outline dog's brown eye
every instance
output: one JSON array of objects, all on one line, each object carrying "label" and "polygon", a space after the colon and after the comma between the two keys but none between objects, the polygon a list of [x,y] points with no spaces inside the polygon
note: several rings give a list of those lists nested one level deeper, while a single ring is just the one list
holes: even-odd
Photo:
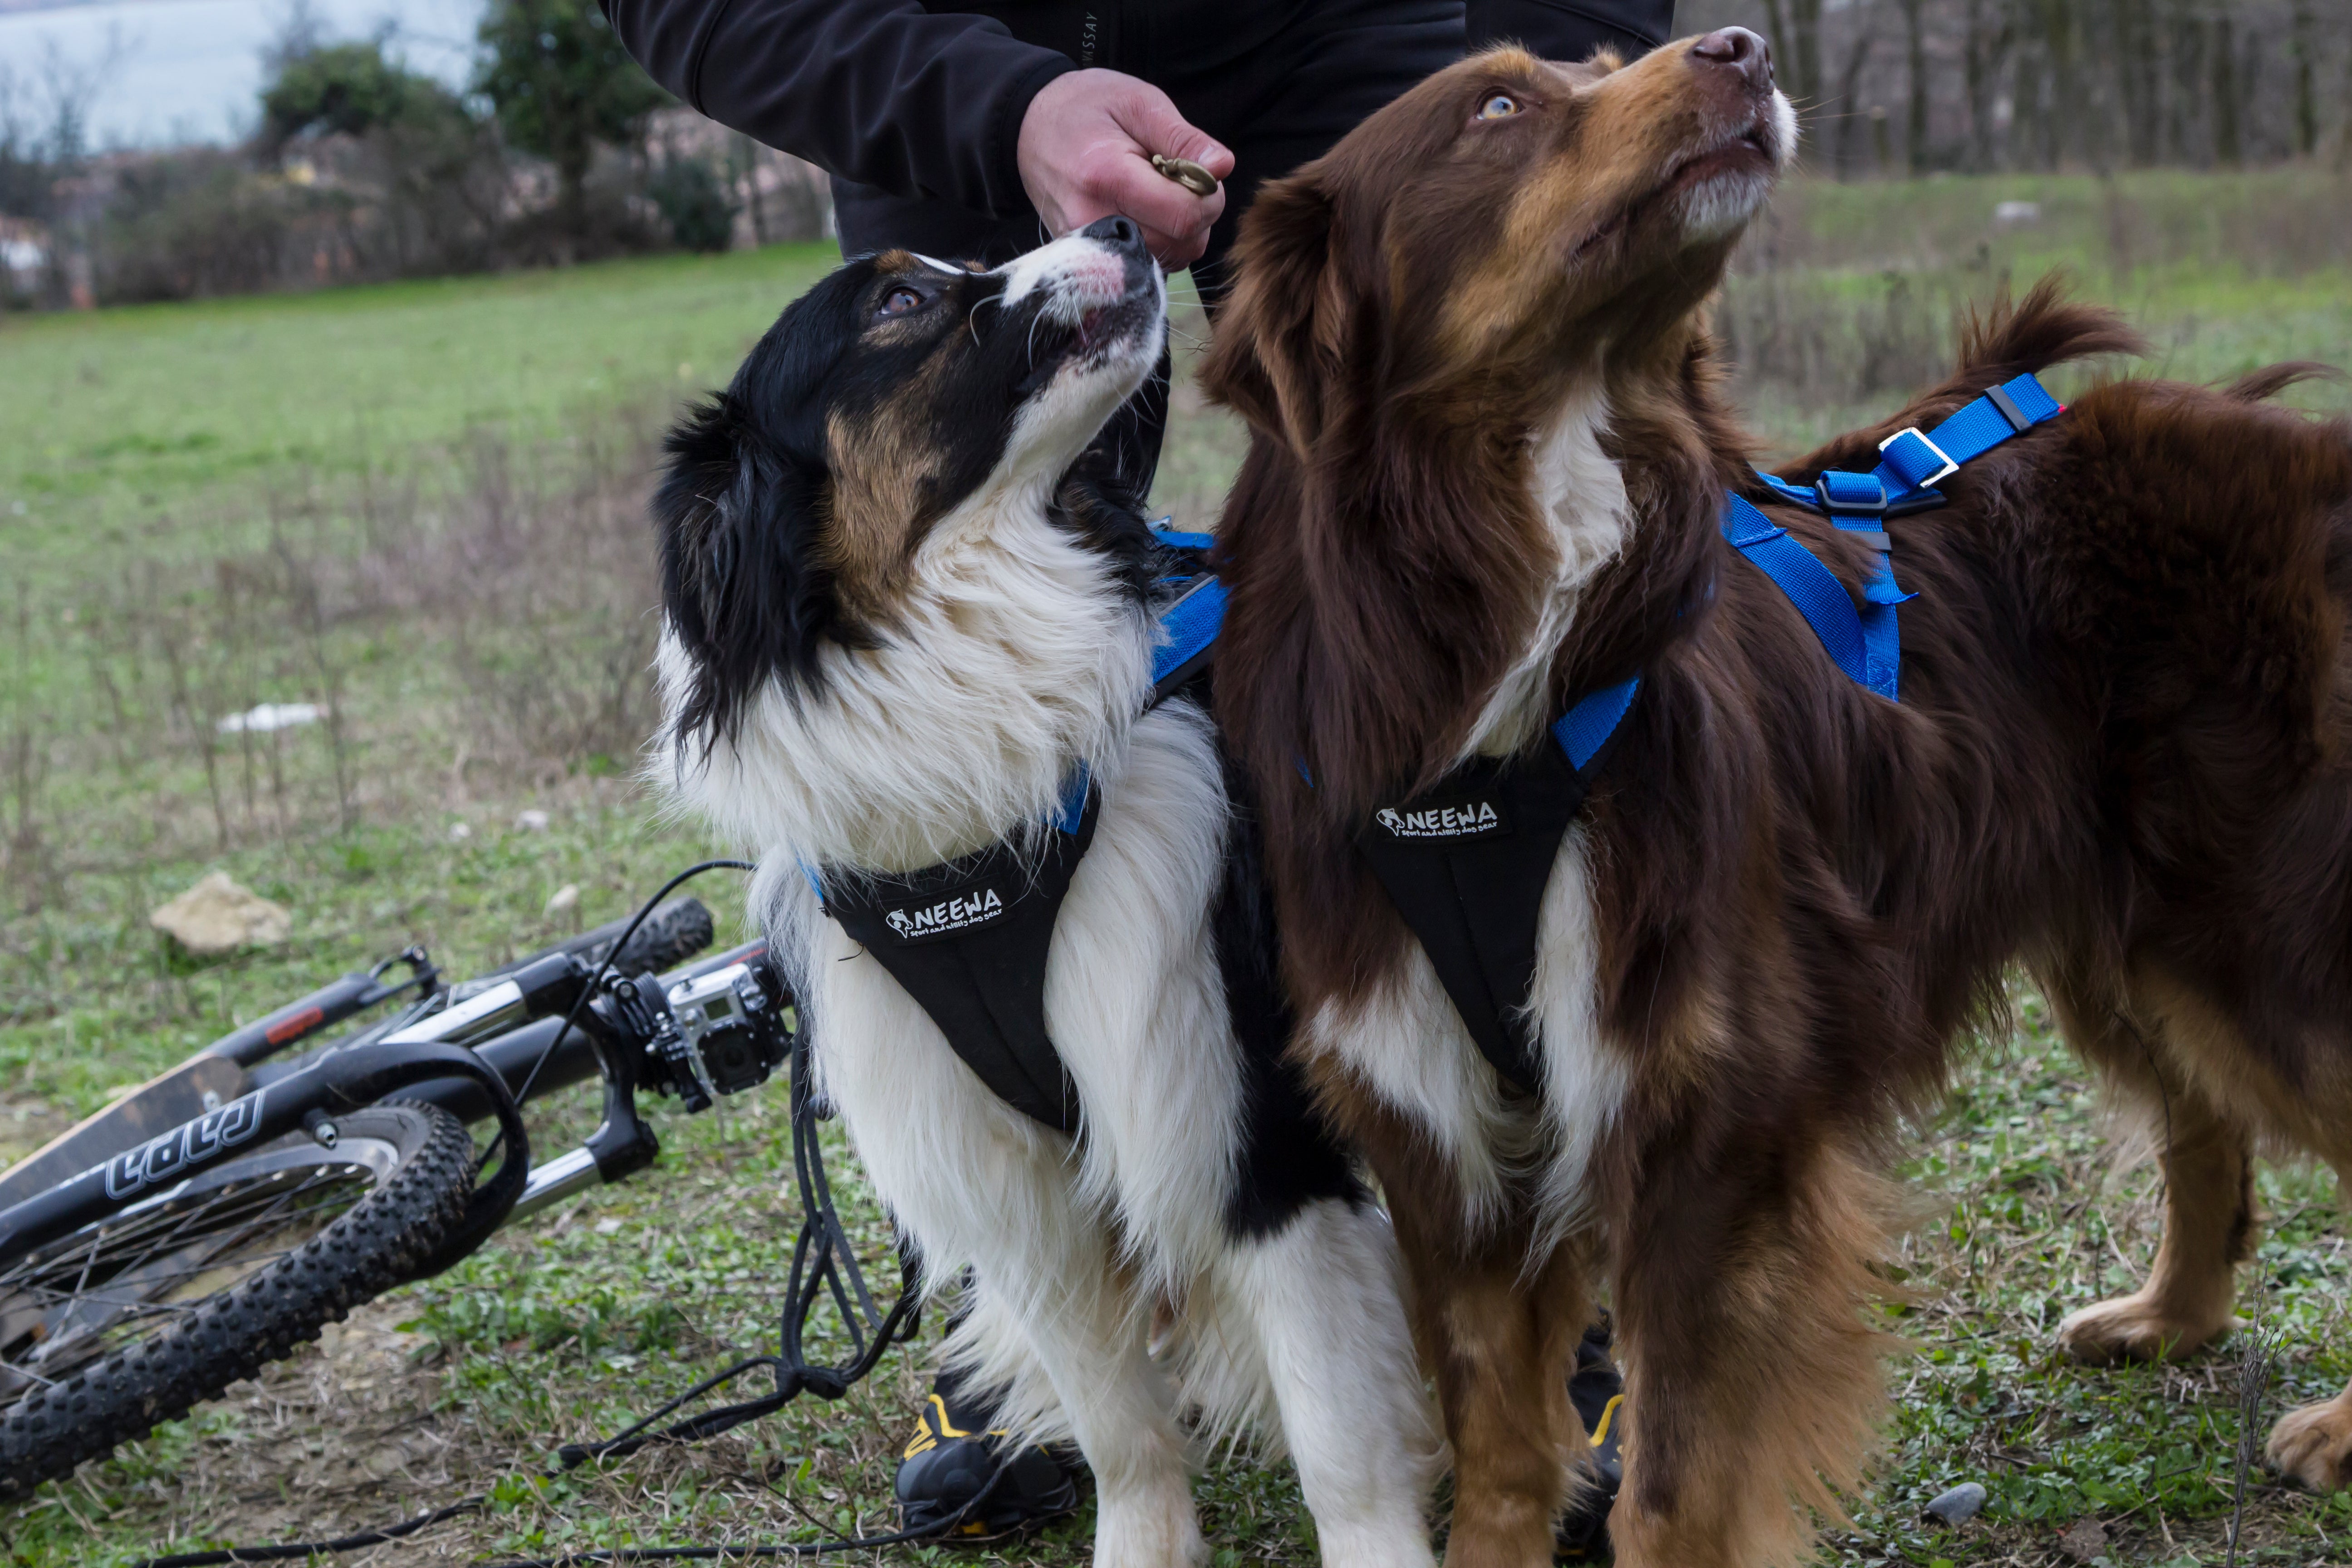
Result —
[{"label": "dog's brown eye", "polygon": [[884,316],[898,316],[908,313],[921,307],[925,301],[923,296],[916,289],[907,287],[899,287],[892,289],[886,298],[877,313]]},{"label": "dog's brown eye", "polygon": [[1476,118],[1483,121],[1499,119],[1520,113],[1521,106],[1517,100],[1507,94],[1496,94],[1488,98],[1479,108]]}]

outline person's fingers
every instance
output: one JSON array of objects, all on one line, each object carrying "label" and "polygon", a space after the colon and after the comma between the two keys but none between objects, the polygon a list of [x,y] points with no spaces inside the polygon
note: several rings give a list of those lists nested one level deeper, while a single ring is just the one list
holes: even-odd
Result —
[{"label": "person's fingers", "polygon": [[1208,197],[1199,197],[1156,171],[1144,156],[1120,153],[1095,162],[1083,184],[1086,207],[1098,209],[1087,212],[1073,227],[1113,213],[1123,214],[1148,228],[1178,239],[1199,236],[1204,245],[1207,232],[1222,214],[1225,198],[1222,186]]},{"label": "person's fingers", "polygon": [[1160,89],[1139,79],[1135,88],[1111,107],[1114,119],[1149,153],[1157,153],[1200,163],[1221,181],[1231,173],[1234,161],[1233,153],[1203,131],[1186,121],[1171,99]]}]

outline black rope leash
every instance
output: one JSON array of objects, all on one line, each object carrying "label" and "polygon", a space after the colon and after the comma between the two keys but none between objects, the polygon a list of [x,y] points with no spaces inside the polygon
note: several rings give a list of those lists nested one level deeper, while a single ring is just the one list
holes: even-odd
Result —
[{"label": "black rope leash", "polygon": [[[887,1313],[878,1310],[835,1205],[816,1125],[825,1115],[814,1093],[807,1029],[794,1028],[790,1058],[791,1125],[796,1183],[803,1216],[795,1242],[777,1354],[749,1357],[701,1381],[609,1439],[559,1447],[550,1479],[597,1460],[624,1458],[649,1447],[701,1441],[775,1412],[803,1393],[835,1401],[871,1373],[893,1343],[911,1342],[919,1331],[920,1261],[902,1237],[898,1243],[899,1290]],[[803,1544],[680,1545],[587,1549],[553,1558],[515,1561],[498,1568],[571,1568],[579,1564],[816,1556],[940,1538],[955,1531],[992,1496],[1019,1453],[1016,1448],[1003,1457],[981,1489],[949,1518],[919,1529]],[[405,1521],[324,1541],[232,1547],[145,1559],[133,1568],[215,1568],[342,1553],[394,1542],[485,1507],[488,1494],[478,1494]],[[772,1368],[774,1392],[755,1399],[702,1413],[655,1433],[646,1430],[682,1407],[757,1367]],[[807,1321],[828,1297],[849,1335],[851,1354],[838,1364],[810,1363],[803,1346]],[[611,952],[619,952],[662,898],[692,877],[717,868],[752,869],[740,860],[703,861],[673,879],[644,905]],[[609,952],[595,978],[611,966]]]},{"label": "black rope leash", "polygon": [[217,1565],[305,1559],[312,1555],[342,1553],[397,1541],[447,1520],[479,1510],[487,1500],[487,1494],[471,1497],[398,1523],[321,1542],[246,1546],[179,1554],[145,1560],[133,1568],[214,1568]]},{"label": "black rope leash", "polygon": [[[673,1561],[714,1561],[816,1556],[942,1538],[955,1531],[990,1499],[1019,1454],[1017,1449],[1006,1454],[979,1490],[949,1518],[932,1525],[878,1535],[842,1538],[812,1543],[752,1543],[718,1546],[670,1545],[586,1549],[555,1557],[502,1562],[491,1568],[576,1568],[583,1564]],[[341,1553],[394,1542],[455,1517],[480,1510],[488,1494],[480,1494],[394,1525],[328,1541],[228,1548],[143,1560],[132,1568],[226,1568],[229,1565],[302,1559],[316,1554]]]},{"label": "black rope leash", "polygon": [[[1004,1455],[982,1488],[950,1518],[933,1525],[873,1536],[851,1537],[808,1544],[669,1545],[585,1549],[554,1557],[510,1560],[491,1564],[489,1568],[575,1568],[596,1563],[617,1564],[649,1562],[749,1560],[821,1555],[824,1553],[866,1550],[919,1541],[936,1540],[956,1530],[965,1519],[988,1500],[1018,1456],[1018,1448]],[[177,1568],[168,1564],[152,1568]]]}]

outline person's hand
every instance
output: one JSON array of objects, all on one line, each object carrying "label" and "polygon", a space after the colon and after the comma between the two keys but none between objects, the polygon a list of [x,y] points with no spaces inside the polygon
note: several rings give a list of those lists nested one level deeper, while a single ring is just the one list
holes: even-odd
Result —
[{"label": "person's hand", "polygon": [[1202,132],[1185,121],[1168,95],[1149,83],[1120,72],[1097,68],[1065,73],[1041,89],[1024,113],[1017,146],[1018,169],[1026,192],[1051,233],[1058,237],[1105,216],[1124,215],[1141,226],[1150,252],[1171,272],[1203,254],[1211,227],[1223,210],[1224,190],[1202,198],[1159,173],[1150,162],[1154,153],[1197,162],[1222,182],[1233,170],[1234,154]]}]

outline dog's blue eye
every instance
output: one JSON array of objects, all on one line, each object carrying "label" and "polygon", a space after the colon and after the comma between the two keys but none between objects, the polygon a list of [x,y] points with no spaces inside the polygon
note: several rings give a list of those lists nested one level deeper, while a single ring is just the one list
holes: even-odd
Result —
[{"label": "dog's blue eye", "polygon": [[1521,111],[1521,105],[1512,97],[1503,94],[1496,94],[1487,99],[1481,106],[1476,116],[1479,120],[1495,120],[1516,114]]},{"label": "dog's blue eye", "polygon": [[877,313],[884,316],[896,316],[907,314],[919,308],[925,303],[924,297],[913,288],[900,287],[892,289],[886,298]]}]

